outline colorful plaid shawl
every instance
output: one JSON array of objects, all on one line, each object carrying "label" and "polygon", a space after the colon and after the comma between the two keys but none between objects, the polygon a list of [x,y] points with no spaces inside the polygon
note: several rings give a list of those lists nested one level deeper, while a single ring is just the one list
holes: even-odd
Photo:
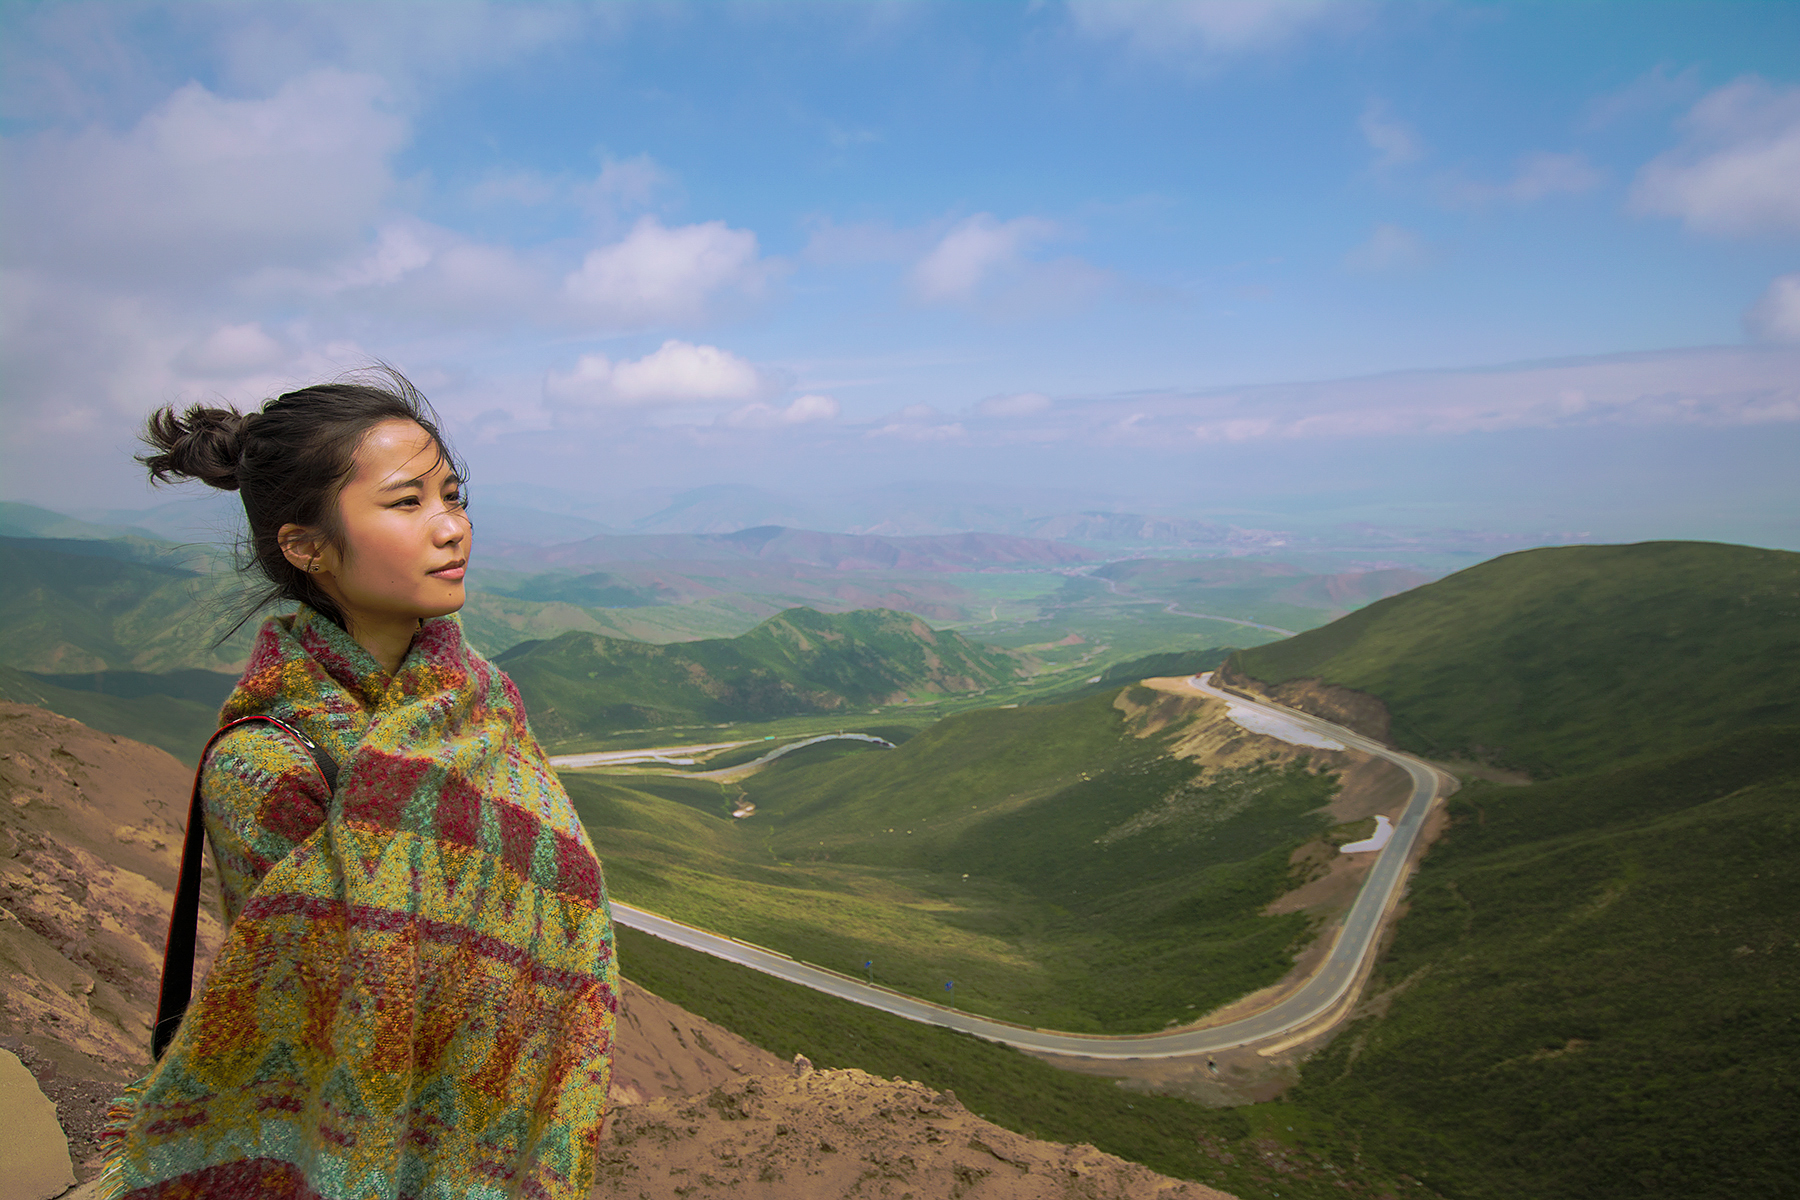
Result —
[{"label": "colorful plaid shawl", "polygon": [[221,737],[201,782],[231,925],[227,939],[161,1061],[112,1108],[103,1197],[272,1197],[402,1200],[584,1196],[590,1185],[607,1096],[617,983],[610,916],[596,852],[528,727],[512,681],[465,644],[454,616],[426,621],[393,677],[341,629],[307,608],[266,623],[221,722],[261,712],[299,727],[340,762],[337,790],[329,796],[307,754],[272,725],[252,722]]}]

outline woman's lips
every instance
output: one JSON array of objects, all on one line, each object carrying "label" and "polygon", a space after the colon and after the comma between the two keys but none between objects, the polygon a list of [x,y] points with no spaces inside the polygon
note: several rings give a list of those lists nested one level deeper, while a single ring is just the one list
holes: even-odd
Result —
[{"label": "woman's lips", "polygon": [[432,577],[447,581],[459,581],[463,579],[467,567],[460,565],[455,565],[431,572]]}]

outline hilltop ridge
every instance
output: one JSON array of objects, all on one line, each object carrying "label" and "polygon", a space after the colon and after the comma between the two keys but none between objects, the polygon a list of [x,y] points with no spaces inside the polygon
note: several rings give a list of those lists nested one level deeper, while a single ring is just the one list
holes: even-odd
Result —
[{"label": "hilltop ridge", "polygon": [[[1610,766],[1643,755],[1699,746],[1744,726],[1800,723],[1800,553],[1712,543],[1665,541],[1627,545],[1550,547],[1505,555],[1360,609],[1326,626],[1232,655],[1223,674],[1330,717],[1330,704],[1358,703],[1352,696],[1322,694],[1322,689],[1345,689],[1378,700],[1392,720],[1390,729],[1364,727],[1406,749],[1441,759],[1473,759],[1543,777]],[[1368,709],[1360,719],[1379,725],[1379,715]]]}]

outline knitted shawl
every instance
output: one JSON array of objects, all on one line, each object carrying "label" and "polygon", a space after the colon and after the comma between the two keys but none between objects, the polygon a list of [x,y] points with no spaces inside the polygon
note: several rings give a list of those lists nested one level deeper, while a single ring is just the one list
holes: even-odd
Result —
[{"label": "knitted shawl", "polygon": [[617,982],[610,915],[596,852],[526,723],[522,701],[510,680],[465,643],[456,617],[425,621],[397,673],[390,675],[341,628],[306,608],[263,624],[245,674],[223,710],[220,724],[251,714],[269,714],[302,729],[341,764],[334,794],[293,739],[265,722],[238,727],[221,738],[201,777],[209,833],[225,883],[230,932],[162,1059],[112,1107],[102,1197],[271,1197],[396,1200],[584,1197],[591,1184],[608,1089]]}]

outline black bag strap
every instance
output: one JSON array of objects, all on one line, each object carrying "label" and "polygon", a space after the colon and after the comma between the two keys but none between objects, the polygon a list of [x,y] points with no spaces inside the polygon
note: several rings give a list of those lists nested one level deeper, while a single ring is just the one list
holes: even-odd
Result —
[{"label": "black bag strap", "polygon": [[204,834],[201,780],[209,754],[217,740],[227,732],[249,722],[264,721],[274,725],[294,738],[305,748],[324,779],[328,791],[335,791],[338,767],[333,757],[297,728],[272,716],[252,715],[229,722],[216,731],[201,752],[195,774],[181,866],[170,920],[156,1020],[152,1033],[151,1047],[154,1059],[159,1060],[175,1033],[191,999]]}]

